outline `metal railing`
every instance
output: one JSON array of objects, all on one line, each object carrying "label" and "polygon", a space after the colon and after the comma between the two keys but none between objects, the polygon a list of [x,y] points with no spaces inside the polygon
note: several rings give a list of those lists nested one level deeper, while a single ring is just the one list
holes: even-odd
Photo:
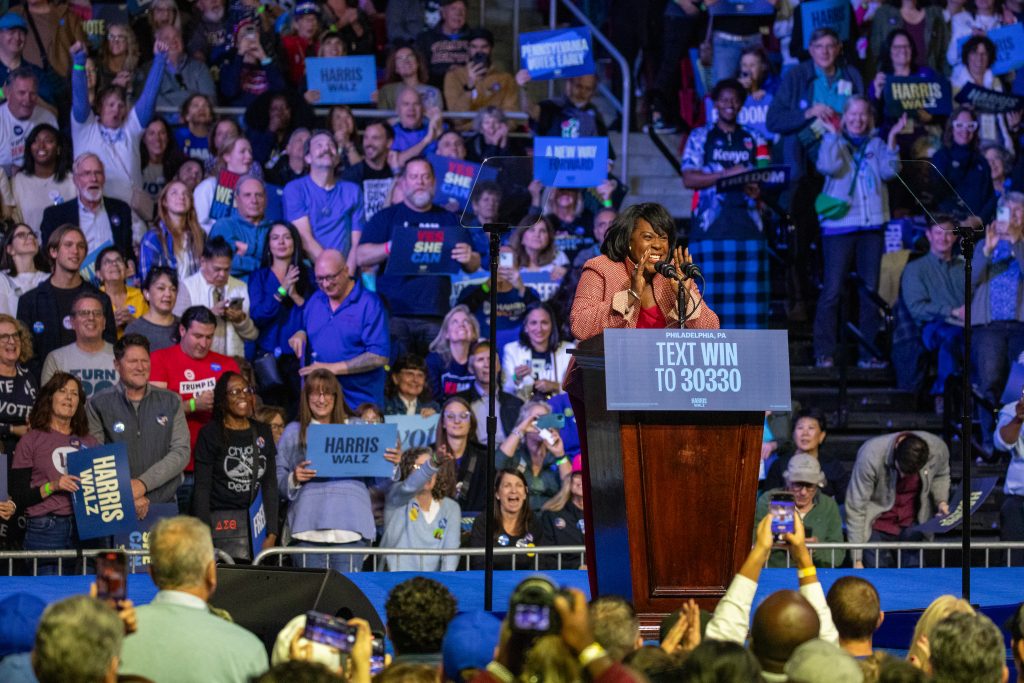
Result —
[{"label": "metal railing", "polygon": [[[266,564],[276,556],[278,566],[282,566],[286,555],[299,560],[298,566],[306,568],[308,556],[328,556],[339,555],[348,556],[348,571],[361,571],[365,557],[371,560],[371,571],[384,571],[381,559],[387,556],[407,556],[431,558],[460,557],[461,569],[470,569],[470,558],[484,556],[485,548],[466,548],[437,550],[398,548],[361,547],[312,548],[308,547],[276,547],[261,551],[253,561],[254,565]],[[545,569],[563,569],[563,555],[577,555],[582,565],[584,558],[585,546],[546,546],[527,548],[494,548],[495,558],[512,556],[512,570],[540,570],[540,557],[554,555],[554,566]],[[522,561],[520,556],[527,556]]]},{"label": "metal railing", "polygon": [[[887,553],[894,553],[894,568],[947,568],[947,551],[962,551],[961,542],[934,542],[922,541],[917,542],[822,543],[808,543],[807,547],[817,559],[828,552],[831,557],[830,568],[843,567],[844,561],[836,562],[838,552],[843,552],[847,557],[852,550],[870,551],[874,553],[874,564],[865,564],[866,569],[882,568],[882,554]],[[972,543],[972,566],[980,566],[985,568],[1014,566],[1011,561],[1015,553],[1024,556],[1024,542],[1000,542]],[[918,555],[917,562],[912,564],[906,563],[903,553],[914,553]],[[984,553],[984,561],[982,565],[975,563],[979,553]],[[994,551],[1004,554],[997,557],[994,565],[992,555]],[[791,566],[791,557],[786,552],[786,567]],[[958,567],[962,565],[958,562],[951,566]]]},{"label": "metal railing", "polygon": [[[90,573],[88,561],[103,553],[110,552],[124,552],[129,558],[128,567],[130,573],[148,573],[148,558],[151,551],[143,549],[126,549],[112,548],[108,549],[25,550],[0,552],[0,564],[6,562],[6,576],[13,576],[16,563],[28,563],[32,568],[31,576],[39,575],[39,562],[48,563],[57,560],[57,575],[86,575]],[[235,564],[234,560],[225,552],[215,548],[215,558],[218,563],[227,564]],[[64,571],[64,564],[66,560],[70,561],[71,567],[70,571]]]}]

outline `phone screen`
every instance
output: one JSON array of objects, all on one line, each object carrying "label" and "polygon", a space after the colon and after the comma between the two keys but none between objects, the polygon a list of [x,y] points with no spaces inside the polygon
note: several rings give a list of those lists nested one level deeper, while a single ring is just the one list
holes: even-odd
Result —
[{"label": "phone screen", "polygon": [[513,626],[520,631],[530,631],[545,632],[549,630],[550,624],[550,608],[546,606],[523,604],[516,604],[513,616]]},{"label": "phone screen", "polygon": [[512,253],[505,251],[499,253],[499,266],[506,268],[512,268],[514,261],[514,256]]},{"label": "phone screen", "polygon": [[785,534],[794,532],[795,503],[791,497],[787,498],[781,498],[773,497],[770,502],[769,513],[772,517],[771,530],[776,537],[780,537]]},{"label": "phone screen", "polygon": [[350,652],[356,638],[355,629],[342,620],[329,615],[309,610],[306,615],[306,622],[303,637],[309,640],[337,648],[341,652],[346,653]]},{"label": "phone screen", "polygon": [[236,298],[232,298],[229,302],[229,307],[234,308],[241,308],[243,304],[243,298],[240,297]]},{"label": "phone screen", "polygon": [[127,555],[122,552],[107,552],[96,556],[96,575],[97,597],[102,600],[110,600],[119,601],[127,598]]},{"label": "phone screen", "polygon": [[539,378],[539,376],[545,372],[547,365],[546,361],[543,359],[537,359],[535,358],[531,360],[531,371],[535,379]]},{"label": "phone screen", "polygon": [[559,430],[565,427],[565,415],[562,413],[551,413],[540,416],[537,420],[536,425],[540,430],[545,428]]}]

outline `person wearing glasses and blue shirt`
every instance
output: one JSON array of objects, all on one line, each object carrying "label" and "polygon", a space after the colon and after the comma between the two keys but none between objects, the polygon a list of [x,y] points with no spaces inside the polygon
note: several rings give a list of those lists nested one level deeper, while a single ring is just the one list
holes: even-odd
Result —
[{"label": "person wearing glasses and blue shirt", "polygon": [[319,289],[306,301],[302,328],[290,337],[288,344],[303,365],[298,374],[305,376],[320,368],[325,368],[337,377],[342,387],[345,402],[351,409],[367,401],[383,406],[386,375],[384,368],[390,353],[388,317],[381,299],[351,276],[344,256],[338,250],[326,249],[317,257],[314,267],[314,277]]}]

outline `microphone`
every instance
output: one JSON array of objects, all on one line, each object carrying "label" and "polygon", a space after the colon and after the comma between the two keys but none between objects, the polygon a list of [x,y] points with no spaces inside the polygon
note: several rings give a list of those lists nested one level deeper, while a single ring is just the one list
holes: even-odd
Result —
[{"label": "microphone", "polygon": [[686,264],[682,267],[682,273],[671,263],[667,261],[658,261],[654,266],[657,273],[667,278],[681,280],[694,279],[702,276],[702,273],[698,265],[692,263]]}]

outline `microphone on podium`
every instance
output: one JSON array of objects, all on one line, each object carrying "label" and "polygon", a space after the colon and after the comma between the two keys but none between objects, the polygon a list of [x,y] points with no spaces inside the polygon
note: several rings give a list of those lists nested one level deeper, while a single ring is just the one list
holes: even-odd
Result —
[{"label": "microphone on podium", "polygon": [[698,265],[692,263],[686,264],[682,267],[682,274],[670,261],[658,261],[655,265],[655,271],[664,277],[683,281],[702,277],[702,273]]}]

